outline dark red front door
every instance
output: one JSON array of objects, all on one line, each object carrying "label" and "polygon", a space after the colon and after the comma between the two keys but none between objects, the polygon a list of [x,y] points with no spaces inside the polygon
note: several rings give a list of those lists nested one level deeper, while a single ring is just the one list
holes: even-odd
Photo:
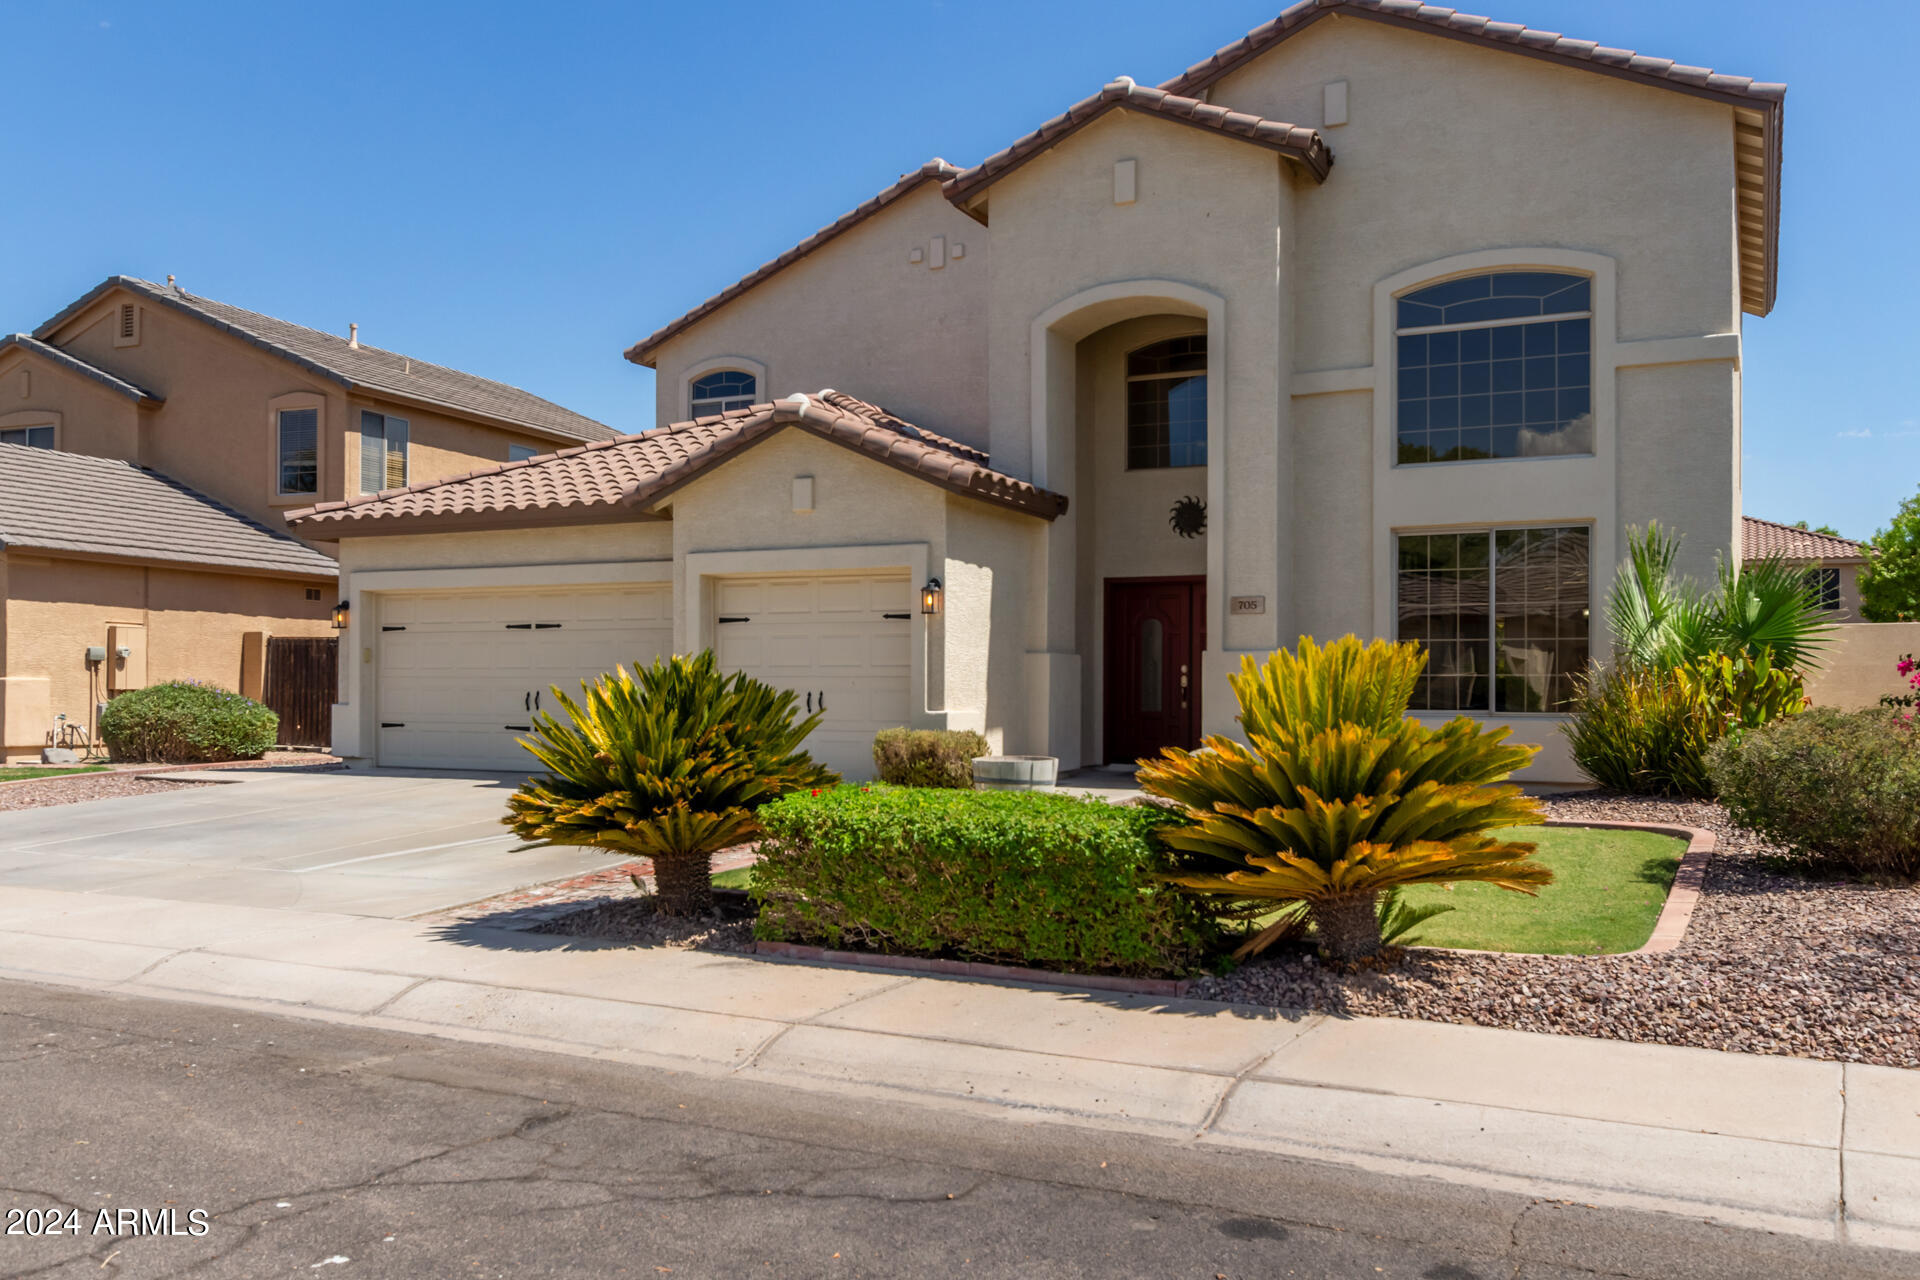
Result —
[{"label": "dark red front door", "polygon": [[1152,579],[1109,579],[1106,584],[1105,695],[1105,761],[1126,762],[1157,754],[1163,746],[1195,747],[1199,737],[1199,658],[1205,644],[1203,620],[1204,579],[1160,578]]}]

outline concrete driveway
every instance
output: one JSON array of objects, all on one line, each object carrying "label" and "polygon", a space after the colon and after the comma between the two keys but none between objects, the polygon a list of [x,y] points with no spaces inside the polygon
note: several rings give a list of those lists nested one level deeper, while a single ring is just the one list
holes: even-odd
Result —
[{"label": "concrete driveway", "polygon": [[519,776],[401,770],[299,773],[262,770],[210,773],[162,792],[0,814],[0,885],[400,918],[468,902],[518,887],[579,874],[619,859],[583,849],[515,849],[520,843],[498,823]]}]

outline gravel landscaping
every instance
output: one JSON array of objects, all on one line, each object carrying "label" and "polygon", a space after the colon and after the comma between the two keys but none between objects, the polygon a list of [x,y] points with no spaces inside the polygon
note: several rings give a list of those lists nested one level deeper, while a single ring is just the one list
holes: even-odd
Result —
[{"label": "gravel landscaping", "polygon": [[716,890],[716,910],[708,916],[681,918],[657,915],[652,895],[607,900],[575,910],[527,931],[616,940],[644,946],[663,946],[712,951],[747,952],[754,950],[753,919],[744,891]]},{"label": "gravel landscaping", "polygon": [[1877,887],[1835,880],[1816,880],[1770,870],[1762,862],[1777,849],[1731,823],[1718,805],[1585,793],[1545,800],[1551,819],[1674,823],[1713,830],[1719,842],[1698,907],[1679,949],[1658,955],[1590,957],[1472,955],[1410,949],[1349,972],[1337,971],[1299,948],[1195,984],[1195,997],[1346,1014],[1397,1017],[1738,1051],[1920,1068],[1920,889]]},{"label": "gravel landscaping", "polygon": [[329,770],[341,767],[339,758],[322,753],[274,753],[264,760],[228,762],[201,766],[115,766],[108,772],[59,775],[0,784],[0,812],[85,802],[162,791],[190,783],[156,779],[141,774],[248,768]]}]

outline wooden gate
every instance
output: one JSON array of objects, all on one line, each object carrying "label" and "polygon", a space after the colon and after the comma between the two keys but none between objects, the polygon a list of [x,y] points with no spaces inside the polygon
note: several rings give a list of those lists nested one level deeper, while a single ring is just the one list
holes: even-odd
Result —
[{"label": "wooden gate", "polygon": [[267,642],[262,701],[279,715],[278,745],[323,748],[330,744],[332,704],[336,696],[338,641],[337,637],[270,637]]}]

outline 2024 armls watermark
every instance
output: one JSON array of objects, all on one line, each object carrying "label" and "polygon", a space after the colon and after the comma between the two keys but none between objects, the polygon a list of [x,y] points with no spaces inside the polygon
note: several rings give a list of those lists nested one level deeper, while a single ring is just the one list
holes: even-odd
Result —
[{"label": "2024 armls watermark", "polygon": [[39,1237],[66,1236],[81,1237],[150,1237],[154,1236],[201,1237],[210,1232],[209,1212],[203,1209],[183,1210],[167,1206],[159,1209],[105,1208],[91,1212],[76,1208],[8,1209],[5,1214],[4,1235]]}]

